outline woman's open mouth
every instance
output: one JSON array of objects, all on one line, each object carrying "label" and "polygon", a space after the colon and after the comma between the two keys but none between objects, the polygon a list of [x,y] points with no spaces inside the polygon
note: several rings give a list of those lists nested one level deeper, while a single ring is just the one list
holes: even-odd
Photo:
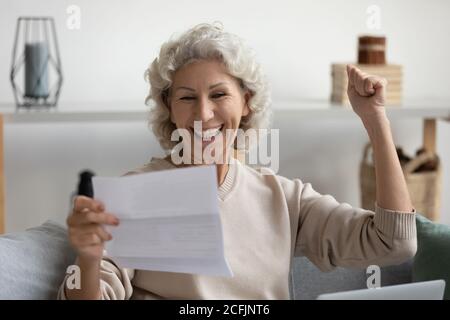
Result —
[{"label": "woman's open mouth", "polygon": [[193,132],[195,137],[203,141],[204,142],[214,141],[215,137],[220,134],[223,127],[223,123],[221,126],[206,129],[199,127],[190,127]]}]

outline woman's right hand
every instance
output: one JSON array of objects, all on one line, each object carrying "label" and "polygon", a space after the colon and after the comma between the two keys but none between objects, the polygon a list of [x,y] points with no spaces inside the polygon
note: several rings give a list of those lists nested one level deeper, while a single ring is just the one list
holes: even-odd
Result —
[{"label": "woman's right hand", "polygon": [[112,237],[105,229],[102,225],[110,225],[117,226],[120,222],[115,216],[110,213],[105,212],[104,206],[100,201],[84,196],[77,196],[74,201],[74,206],[72,211],[67,220],[69,239],[71,244],[77,252],[79,258],[94,262],[100,261],[103,257],[104,243],[112,239]]}]

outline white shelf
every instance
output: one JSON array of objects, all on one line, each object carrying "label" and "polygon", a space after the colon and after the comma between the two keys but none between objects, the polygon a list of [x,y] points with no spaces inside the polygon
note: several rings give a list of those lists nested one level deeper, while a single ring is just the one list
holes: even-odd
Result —
[{"label": "white shelf", "polygon": [[[94,103],[62,104],[56,108],[48,109],[26,109],[16,110],[14,104],[6,104],[0,105],[0,113],[3,114],[4,123],[29,123],[52,122],[111,122],[116,121],[120,122],[135,121],[147,122],[150,108],[139,102],[115,102],[113,103]],[[272,105],[275,119],[280,118],[290,118],[298,120],[319,119],[341,119],[357,117],[352,108],[333,104],[324,100],[308,100],[288,101],[274,100]],[[406,102],[401,106],[393,106],[387,107],[387,112],[390,119],[418,118],[441,119],[450,120],[450,100],[416,100],[414,101]]]},{"label": "white shelf", "polygon": [[[302,119],[319,119],[348,118],[357,117],[351,107],[334,104],[328,101],[322,100],[305,100],[303,101],[283,101],[273,103],[274,116],[291,117]],[[386,107],[387,112],[389,119],[419,118],[442,119],[450,120],[450,99],[448,100],[418,100],[408,101],[399,106],[390,106]]]},{"label": "white shelf", "polygon": [[51,122],[110,122],[117,121],[121,122],[138,121],[147,121],[150,108],[145,106],[144,103],[132,102],[120,102],[108,103],[104,102],[100,103],[96,102],[92,103],[84,102],[86,103],[80,103],[62,104],[55,108],[33,108],[29,109],[23,108],[17,110],[14,104],[6,104],[0,105],[0,112],[3,116],[4,123],[28,123]]}]

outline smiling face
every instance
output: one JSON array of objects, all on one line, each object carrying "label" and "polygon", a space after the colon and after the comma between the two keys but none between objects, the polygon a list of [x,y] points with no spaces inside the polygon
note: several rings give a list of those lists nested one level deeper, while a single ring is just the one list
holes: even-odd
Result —
[{"label": "smiling face", "polygon": [[[168,100],[171,120],[178,129],[187,129],[190,134],[192,145],[191,150],[194,150],[193,145],[196,141],[202,146],[202,152],[207,148],[212,149],[211,144],[221,142],[223,147],[220,152],[225,152],[226,146],[232,147],[231,141],[234,141],[234,136],[227,141],[227,134],[231,128],[234,132],[238,129],[242,117],[250,114],[248,103],[251,96],[250,91],[242,89],[238,80],[229,74],[224,64],[216,60],[200,60],[185,65],[175,72]],[[201,129],[198,127],[201,122]]]}]

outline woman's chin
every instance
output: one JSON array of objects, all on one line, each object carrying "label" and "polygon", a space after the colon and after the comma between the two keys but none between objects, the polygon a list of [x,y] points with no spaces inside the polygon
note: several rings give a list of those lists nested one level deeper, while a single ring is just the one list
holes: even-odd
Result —
[{"label": "woman's chin", "polygon": [[192,150],[191,154],[192,164],[224,164],[228,162],[226,155],[232,150],[227,150],[223,148],[223,144],[218,143],[214,142],[214,138],[209,141],[202,141],[201,153],[199,147],[196,151],[194,146]]}]

